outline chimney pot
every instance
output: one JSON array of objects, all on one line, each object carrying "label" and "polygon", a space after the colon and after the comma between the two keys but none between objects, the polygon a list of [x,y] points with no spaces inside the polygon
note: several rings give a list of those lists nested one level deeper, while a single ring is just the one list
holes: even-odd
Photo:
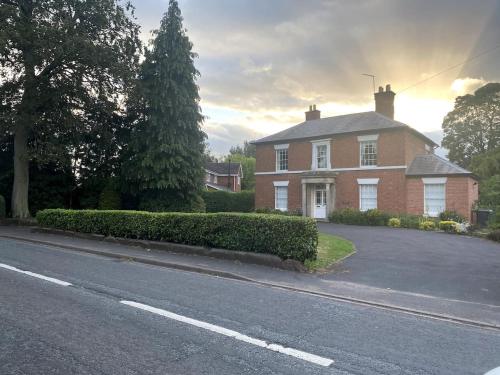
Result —
[{"label": "chimney pot", "polygon": [[310,105],[309,107],[309,111],[305,112],[306,121],[315,120],[317,120],[321,118],[321,113],[318,109],[317,111],[316,105]]},{"label": "chimney pot", "polygon": [[391,119],[394,119],[394,101],[395,93],[391,91],[391,85],[387,83],[386,88],[386,92],[381,85],[378,92],[374,94],[375,100],[375,111]]}]

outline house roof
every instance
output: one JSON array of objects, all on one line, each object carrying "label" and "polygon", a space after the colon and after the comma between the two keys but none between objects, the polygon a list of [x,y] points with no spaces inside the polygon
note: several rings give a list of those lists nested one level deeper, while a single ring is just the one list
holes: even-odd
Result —
[{"label": "house roof", "polygon": [[404,123],[396,121],[374,111],[323,118],[315,120],[306,121],[280,132],[251,142],[256,144],[261,143],[285,141],[307,138],[315,138],[325,136],[348,133],[359,132],[383,130],[388,129],[407,128],[426,140],[430,144],[437,146],[435,142]]},{"label": "house roof", "polygon": [[224,186],[217,184],[206,181],[205,184],[208,187],[212,188],[216,190],[227,191],[232,191],[231,189],[226,186]]},{"label": "house roof", "polygon": [[228,173],[231,175],[238,175],[240,172],[241,164],[239,163],[224,163],[212,162],[208,162],[205,164],[205,168],[208,172],[209,171],[219,175],[228,175]]},{"label": "house roof", "polygon": [[407,176],[429,176],[433,175],[435,176],[450,175],[470,175],[473,173],[457,165],[434,154],[428,154],[424,155],[417,155],[405,172]]}]

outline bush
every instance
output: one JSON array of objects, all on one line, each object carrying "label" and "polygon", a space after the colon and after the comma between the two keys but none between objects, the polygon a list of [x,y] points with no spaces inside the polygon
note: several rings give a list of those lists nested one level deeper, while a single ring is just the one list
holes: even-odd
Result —
[{"label": "bush", "polygon": [[388,226],[395,228],[397,228],[401,227],[401,222],[399,218],[393,217],[394,218],[390,218],[388,222]]},{"label": "bush", "polygon": [[338,210],[333,211],[329,216],[329,220],[332,222],[353,225],[360,225],[383,226],[387,224],[391,216],[376,209],[367,210],[363,212],[355,209],[349,208]]},{"label": "bush", "polygon": [[439,216],[440,221],[453,221],[458,223],[462,223],[466,222],[466,219],[455,211],[447,210],[448,211],[443,211]]},{"label": "bush", "polygon": [[1,194],[0,197],[0,218],[5,218],[6,216],[6,206],[4,197]]},{"label": "bush", "polygon": [[206,206],[206,212],[252,212],[254,208],[255,197],[255,193],[251,191],[245,191],[233,193],[224,191],[205,191],[201,193]]},{"label": "bush", "polygon": [[318,234],[316,223],[312,218],[290,217],[274,215],[224,213],[158,213],[134,211],[66,210],[58,209],[37,212],[38,223],[45,227],[109,236],[147,240],[162,241],[224,249],[273,254],[283,259],[293,259],[303,262],[307,259],[315,260],[317,254]]},{"label": "bush", "polygon": [[266,208],[259,208],[254,210],[255,213],[264,214],[284,215],[285,216],[302,216],[302,210],[290,210],[284,211],[276,209]]},{"label": "bush", "polygon": [[427,231],[432,231],[436,229],[436,225],[434,221],[430,220],[423,220],[425,221],[421,221],[419,225],[419,229]]},{"label": "bush", "polygon": [[414,229],[420,229],[420,223],[423,221],[427,221],[420,216],[407,214],[403,214],[399,216],[399,218],[401,223],[401,227],[405,228]]},{"label": "bush", "polygon": [[458,223],[454,221],[440,221],[439,224],[439,229],[449,233],[457,233],[458,231],[458,227],[457,225]]},{"label": "bush", "polygon": [[491,231],[487,234],[487,238],[494,241],[500,242],[500,231],[499,229]]}]

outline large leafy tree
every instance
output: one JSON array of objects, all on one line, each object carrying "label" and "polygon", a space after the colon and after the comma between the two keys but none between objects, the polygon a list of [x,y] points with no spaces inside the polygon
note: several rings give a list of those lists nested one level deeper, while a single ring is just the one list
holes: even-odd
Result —
[{"label": "large leafy tree", "polygon": [[[30,161],[36,160],[38,164],[59,161],[61,165],[67,165],[71,160],[81,167],[88,156],[87,151],[97,151],[92,140],[84,146],[89,134],[93,140],[102,138],[101,128],[105,128],[108,121],[124,114],[123,98],[127,95],[128,80],[132,78],[138,63],[139,28],[128,15],[132,9],[128,3],[122,5],[116,0],[0,0],[0,135],[12,135],[14,146],[14,177],[11,203],[13,216],[21,218],[29,216],[28,198],[29,168]],[[100,158],[93,154],[93,161]]]},{"label": "large leafy tree", "polygon": [[465,168],[468,168],[474,156],[490,151],[500,146],[500,83],[490,83],[473,92],[475,93],[456,98],[454,109],[445,118],[442,126],[444,133],[442,145],[449,150],[448,156],[451,161],[455,162]]},{"label": "large leafy tree", "polygon": [[176,0],[171,0],[167,12],[162,19],[160,28],[156,31],[150,47],[146,50],[135,95],[130,103],[134,126],[131,137],[130,150],[130,158],[124,169],[124,174],[129,177],[133,187],[141,194],[141,209],[157,210],[180,209],[183,204],[189,209],[193,201],[197,199],[198,193],[202,185],[205,135],[201,129],[203,118],[199,105],[199,94],[196,80],[199,74],[194,65],[196,54],[192,52],[192,45],[182,24],[183,19]]}]

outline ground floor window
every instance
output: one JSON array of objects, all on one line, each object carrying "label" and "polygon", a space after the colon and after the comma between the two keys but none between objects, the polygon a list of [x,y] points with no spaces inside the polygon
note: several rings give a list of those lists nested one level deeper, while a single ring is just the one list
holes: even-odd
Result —
[{"label": "ground floor window", "polygon": [[437,217],[441,212],[445,211],[446,204],[445,189],[445,183],[424,183],[424,213],[429,216],[433,217]]},{"label": "ground floor window", "polygon": [[377,209],[377,184],[359,184],[360,204],[360,211],[366,211],[370,209]]},{"label": "ground floor window", "polygon": [[275,208],[282,211],[287,211],[288,207],[288,187],[286,186],[275,186]]}]

